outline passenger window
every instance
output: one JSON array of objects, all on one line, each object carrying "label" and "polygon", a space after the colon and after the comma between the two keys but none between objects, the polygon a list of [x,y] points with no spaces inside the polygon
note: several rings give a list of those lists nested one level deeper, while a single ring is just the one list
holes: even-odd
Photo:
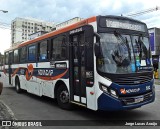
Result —
[{"label": "passenger window", "polygon": [[20,62],[24,63],[26,61],[27,55],[27,51],[26,47],[22,47],[20,50]]},{"label": "passenger window", "polygon": [[9,52],[5,53],[5,64],[8,64],[9,53],[7,53]]},{"label": "passenger window", "polygon": [[13,63],[18,63],[19,61],[19,57],[18,50],[14,50],[14,58]]},{"label": "passenger window", "polygon": [[67,53],[66,55],[66,47],[65,43],[66,41],[65,36],[60,36],[52,40],[52,46],[51,50],[52,56],[51,54],[52,60],[62,60],[66,59],[67,55],[66,57]]},{"label": "passenger window", "polygon": [[39,61],[42,61],[48,59],[47,50],[48,52],[47,47],[47,41],[42,41],[39,46]]},{"label": "passenger window", "polygon": [[36,59],[36,46],[35,45],[33,46],[29,46],[28,49],[28,61],[35,61]]}]

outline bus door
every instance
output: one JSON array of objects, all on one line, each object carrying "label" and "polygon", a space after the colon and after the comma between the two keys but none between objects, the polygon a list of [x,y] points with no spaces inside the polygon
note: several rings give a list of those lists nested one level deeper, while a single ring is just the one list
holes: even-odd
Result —
[{"label": "bus door", "polygon": [[73,96],[74,101],[76,101],[82,103],[83,100],[82,99],[86,100],[86,92],[85,75],[85,46],[83,46],[84,40],[84,33],[80,33],[82,34],[78,34],[71,37],[72,47],[72,55],[73,57],[72,64],[73,72],[72,70],[73,78],[73,92],[74,96]]},{"label": "bus door", "polygon": [[12,68],[11,68],[13,57],[13,52],[9,52],[9,56],[8,60],[9,58],[8,62],[8,66],[9,78],[9,84],[12,84],[11,78],[12,79],[11,77],[12,73]]},{"label": "bus door", "polygon": [[[80,33],[76,33],[72,35],[70,35],[70,40],[69,40],[71,44],[70,47],[70,70],[71,74],[70,78],[71,100],[73,102],[79,103],[85,105],[87,104],[86,93],[87,82],[86,73],[88,70],[88,65],[92,66],[92,61],[90,65],[89,62],[86,60],[90,60],[91,59],[87,59],[88,49],[86,41],[86,36],[85,29],[81,27],[82,28],[79,28]],[[93,59],[92,58],[93,54],[92,56],[91,54],[89,58]],[[93,50],[89,51],[92,52],[92,51]]]}]

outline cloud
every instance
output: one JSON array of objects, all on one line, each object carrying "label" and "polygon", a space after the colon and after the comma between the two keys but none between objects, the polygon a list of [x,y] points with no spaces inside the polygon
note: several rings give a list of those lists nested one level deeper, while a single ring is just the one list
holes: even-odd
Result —
[{"label": "cloud", "polygon": [[1,29],[0,27],[0,51],[3,55],[4,51],[4,50],[8,49],[10,46],[11,39],[10,34],[10,30],[6,29]]},{"label": "cloud", "polygon": [[40,0],[36,1],[30,0],[25,1],[23,0],[0,0],[1,4],[0,9],[5,9],[9,11],[9,13],[5,15],[3,14],[0,19],[5,19],[5,21],[9,23],[12,20],[16,17],[32,17],[45,20],[48,21],[62,22],[69,19],[77,16],[86,18],[95,15],[111,15],[109,14],[115,15],[126,14],[130,12],[134,12],[149,8],[158,5],[158,0],[147,1],[143,0],[139,1],[140,0],[128,0],[130,1],[122,0],[72,0]]}]

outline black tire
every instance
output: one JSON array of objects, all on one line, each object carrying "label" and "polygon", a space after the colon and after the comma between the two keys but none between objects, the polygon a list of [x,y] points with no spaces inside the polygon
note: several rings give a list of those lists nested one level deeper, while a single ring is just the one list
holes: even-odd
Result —
[{"label": "black tire", "polygon": [[20,82],[18,78],[16,78],[15,87],[17,93],[21,93],[22,91],[22,89],[20,87]]},{"label": "black tire", "polygon": [[72,104],[71,104],[69,99],[70,99],[68,90],[67,89],[65,85],[59,85],[56,93],[56,96],[59,107],[63,109],[70,110],[72,109]]}]

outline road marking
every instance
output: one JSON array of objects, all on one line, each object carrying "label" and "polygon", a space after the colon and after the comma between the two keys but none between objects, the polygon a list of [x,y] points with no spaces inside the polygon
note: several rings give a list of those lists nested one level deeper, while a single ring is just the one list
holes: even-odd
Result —
[{"label": "road marking", "polygon": [[11,119],[16,120],[17,120],[14,115],[13,111],[1,100],[0,99],[0,103],[4,106],[5,109],[6,107],[6,110],[9,114],[11,117]]}]

